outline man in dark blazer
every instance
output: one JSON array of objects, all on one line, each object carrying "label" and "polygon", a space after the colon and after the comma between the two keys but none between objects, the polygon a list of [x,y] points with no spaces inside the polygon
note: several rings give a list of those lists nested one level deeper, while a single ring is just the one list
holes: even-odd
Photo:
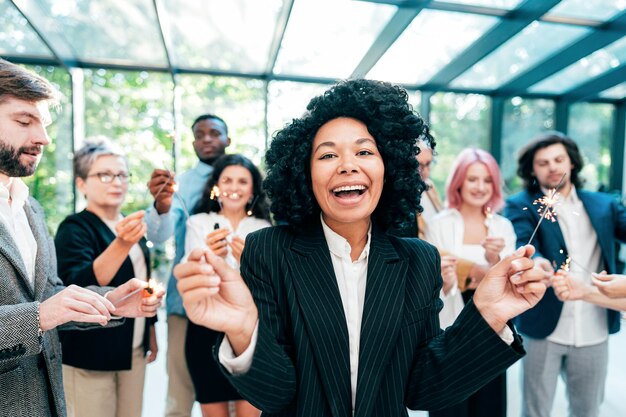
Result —
[{"label": "man in dark blazer", "polygon": [[[532,241],[536,249],[535,260],[550,277],[558,267],[562,267],[591,283],[590,272],[616,272],[616,241],[626,242],[626,213],[622,205],[607,194],[582,190],[579,175],[583,165],[583,159],[574,141],[558,132],[548,132],[537,137],[520,152],[518,174],[524,180],[525,190],[507,200],[505,215],[513,222],[519,245],[527,244],[540,219],[540,200],[560,184],[558,202],[554,207],[557,216],[555,222],[544,219]],[[530,417],[549,417],[558,375],[564,373],[570,404],[570,416],[597,417],[603,397],[608,358],[607,349],[608,334],[618,332],[620,324],[619,313],[580,301],[560,302],[550,287],[538,305],[519,316],[516,321],[519,331],[524,335],[528,354],[524,361],[524,390],[523,415]]]},{"label": "man in dark blazer", "polygon": [[8,62],[0,59],[0,320],[0,417],[66,416],[61,371],[61,350],[56,329],[60,326],[71,328],[95,328],[108,324],[112,314],[129,317],[154,316],[162,294],[143,300],[140,293],[122,302],[124,296],[145,287],[141,281],[135,280],[117,288],[95,287],[91,290],[74,286],[65,288],[56,274],[56,262],[54,245],[46,227],[42,207],[33,199],[28,197],[28,187],[19,179],[33,174],[41,157],[43,147],[49,143],[45,127],[51,122],[47,103],[55,100],[55,91],[45,79]]}]

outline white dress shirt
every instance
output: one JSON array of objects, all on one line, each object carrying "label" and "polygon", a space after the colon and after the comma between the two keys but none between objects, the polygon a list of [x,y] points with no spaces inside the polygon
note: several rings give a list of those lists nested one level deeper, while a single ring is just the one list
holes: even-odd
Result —
[{"label": "white dress shirt", "polygon": [[29,282],[34,289],[35,262],[37,254],[37,243],[31,229],[25,212],[24,207],[29,195],[29,190],[25,183],[19,178],[9,178],[7,183],[0,181],[0,219],[7,228],[17,246],[24,264]]},{"label": "white dress shirt", "polygon": [[[206,240],[207,235],[215,229],[215,225],[218,224],[220,228],[224,228],[232,232],[226,239],[230,242],[233,236],[237,236],[245,240],[248,234],[266,227],[270,227],[272,225],[266,220],[250,216],[243,218],[239,223],[236,230],[234,230],[229,220],[224,216],[214,212],[208,213],[200,213],[192,215],[187,221],[186,226],[185,249],[182,263],[186,260],[189,254],[193,249],[200,248],[209,249]],[[228,265],[239,270],[239,265],[233,254],[230,246],[227,246],[228,253],[225,259]]]},{"label": "white dress shirt", "polygon": [[[464,220],[460,212],[456,209],[446,209],[437,214],[430,222],[425,238],[429,243],[458,257],[480,264],[487,264],[484,248],[480,245],[469,245],[464,243]],[[485,221],[488,236],[504,237],[505,246],[500,255],[502,259],[515,251],[516,237],[513,226],[509,220],[497,214],[493,214],[491,218]],[[452,289],[445,295],[442,289],[441,296],[444,306],[440,313],[440,322],[442,329],[451,325],[464,307],[464,303],[455,281]]]},{"label": "white dress shirt", "polygon": [[[601,249],[598,243],[597,236],[582,202],[579,198],[573,185],[567,198],[562,196],[554,207],[557,213],[557,222],[560,228],[567,247],[567,253],[575,262],[570,262],[570,273],[583,279],[587,284],[591,284],[591,276],[582,269],[579,264],[589,271],[594,272],[600,272],[602,261]],[[556,327],[552,334],[548,336],[547,340],[564,345],[579,347],[595,345],[608,340],[608,329],[607,310],[594,304],[579,300],[564,302],[560,317]]]},{"label": "white dress shirt", "polygon": [[[133,266],[134,277],[144,281],[148,281],[147,268],[143,251],[138,243],[135,243],[131,248],[128,255]],[[145,329],[146,318],[142,317],[138,317],[134,319],[134,325],[132,345],[133,348],[141,347],[143,344]],[[117,224],[123,217],[121,217],[117,220],[113,221],[104,219],[101,219],[111,230],[116,237],[117,235],[115,228]]]}]

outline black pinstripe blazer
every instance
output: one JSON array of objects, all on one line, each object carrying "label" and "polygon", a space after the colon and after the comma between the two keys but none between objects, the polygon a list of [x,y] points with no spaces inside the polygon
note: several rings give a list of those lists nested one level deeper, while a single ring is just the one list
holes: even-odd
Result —
[{"label": "black pinstripe blazer", "polygon": [[[438,313],[442,305],[439,296],[441,285],[439,255],[434,247],[420,240],[393,237],[373,230],[368,261],[367,283],[362,323],[355,417],[392,416],[407,416],[407,409],[438,409],[464,399],[521,357],[524,353],[518,338],[512,346],[507,346],[487,324],[470,301],[454,325],[443,333],[439,327]],[[348,335],[344,312],[326,241],[319,222],[309,233],[299,234],[285,226],[264,229],[248,236],[241,264],[241,272],[252,292],[259,310],[258,338],[250,371],[234,377],[224,370],[232,383],[247,400],[265,412],[263,416],[352,417]]]}]

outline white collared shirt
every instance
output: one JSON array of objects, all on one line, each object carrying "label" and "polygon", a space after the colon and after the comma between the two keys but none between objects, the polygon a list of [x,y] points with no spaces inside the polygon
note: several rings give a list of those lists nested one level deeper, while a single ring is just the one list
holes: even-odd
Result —
[{"label": "white collared shirt", "polygon": [[37,253],[37,243],[29,224],[24,207],[29,195],[29,190],[25,183],[19,178],[9,178],[8,184],[0,182],[0,219],[8,229],[19,251],[24,264],[29,282],[34,289],[35,262]]},{"label": "white collared shirt", "polygon": [[[233,236],[237,236],[245,240],[248,234],[266,227],[270,227],[271,223],[269,221],[251,216],[243,218],[239,223],[236,230],[234,230],[229,220],[224,216],[214,212],[208,213],[199,213],[191,216],[186,223],[185,252],[181,262],[185,262],[191,251],[197,248],[210,249],[206,242],[206,236],[215,229],[216,224],[221,228],[229,230],[231,234],[226,239],[230,242]],[[232,252],[232,248],[228,244],[227,249],[226,263],[233,268],[239,270],[239,264]]]},{"label": "white collared shirt", "polygon": [[[596,233],[582,202],[577,195],[576,189],[573,185],[567,198],[562,196],[554,207],[557,214],[557,222],[560,228],[567,246],[567,253],[575,262],[570,262],[570,273],[579,277],[587,284],[591,284],[591,276],[582,269],[579,264],[592,273],[601,271],[602,256]],[[552,342],[577,347],[589,346],[601,343],[608,339],[608,325],[606,309],[584,301],[565,301],[557,326],[553,332],[547,339]]]},{"label": "white collared shirt", "polygon": [[353,262],[351,258],[351,247],[348,241],[328,227],[322,218],[321,220],[324,234],[328,245],[344,311],[348,330],[350,365],[352,401],[353,414],[355,405],[357,384],[361,325],[365,296],[367,277],[368,258],[371,239],[371,223],[368,231],[366,245],[357,260]]},{"label": "white collared shirt", "polygon": [[[466,259],[479,264],[487,264],[484,248],[480,245],[463,244],[465,227],[463,217],[457,209],[445,209],[432,218],[425,234],[425,240],[442,250],[447,251],[461,259]],[[501,259],[515,252],[516,236],[511,222],[498,214],[494,213],[491,218],[484,220],[488,230],[488,236],[503,237],[506,244],[500,254]],[[444,307],[440,312],[440,324],[443,329],[452,325],[464,307],[463,299],[456,282],[447,294],[441,291],[440,297],[444,303]]]}]

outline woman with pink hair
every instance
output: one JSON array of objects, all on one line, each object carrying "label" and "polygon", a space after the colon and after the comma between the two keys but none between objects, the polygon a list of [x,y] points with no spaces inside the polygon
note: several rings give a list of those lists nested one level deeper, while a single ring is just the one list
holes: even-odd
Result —
[{"label": "woman with pink hair", "polygon": [[[458,156],[448,177],[446,189],[447,208],[436,215],[430,222],[426,230],[426,241],[453,255],[443,256],[441,268],[444,284],[440,294],[445,305],[440,313],[440,323],[443,329],[452,324],[463,308],[464,304],[471,296],[478,283],[474,282],[467,283],[467,291],[460,293],[455,268],[456,258],[468,259],[479,264],[493,265],[515,250],[516,237],[511,223],[505,218],[495,213],[503,207],[503,199],[501,189],[501,175],[497,162],[489,153],[479,149],[471,148],[462,151]],[[462,403],[430,413],[430,417],[506,417],[506,374],[502,374]]]}]

